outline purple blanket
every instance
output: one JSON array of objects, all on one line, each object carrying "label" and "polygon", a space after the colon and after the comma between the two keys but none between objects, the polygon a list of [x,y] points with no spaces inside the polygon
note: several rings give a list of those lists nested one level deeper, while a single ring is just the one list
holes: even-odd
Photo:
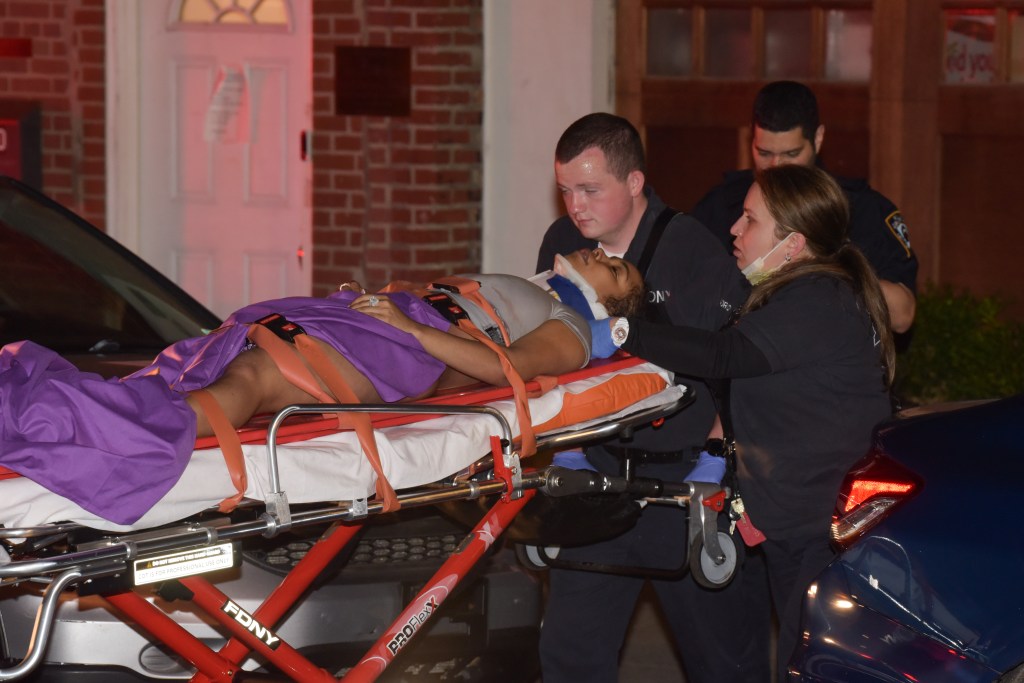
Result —
[{"label": "purple blanket", "polygon": [[[221,376],[228,363],[244,349],[247,324],[275,312],[302,326],[310,334],[330,344],[370,379],[386,402],[424,393],[446,367],[424,351],[411,335],[348,308],[354,293],[340,292],[325,298],[289,298],[251,305],[234,313],[222,327],[204,337],[182,340],[161,353],[150,366],[122,380],[106,380],[95,374],[81,372],[51,351],[30,342],[19,342],[0,348],[0,463],[106,519],[123,525],[135,522],[177,482],[192,453],[195,440],[195,415],[185,401],[185,393],[208,385]],[[409,294],[392,294],[391,299],[416,320],[443,330],[450,325],[430,307]]]}]

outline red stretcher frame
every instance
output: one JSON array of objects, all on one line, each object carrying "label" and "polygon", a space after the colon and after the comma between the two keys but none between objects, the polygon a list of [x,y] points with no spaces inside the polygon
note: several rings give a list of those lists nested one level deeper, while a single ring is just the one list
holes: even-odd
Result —
[{"label": "red stretcher frame", "polygon": [[[37,617],[33,639],[26,658],[15,668],[0,670],[0,681],[20,679],[40,666],[60,595],[67,587],[96,578],[126,575],[133,560],[162,550],[199,548],[258,535],[271,536],[293,527],[327,524],[329,528],[252,614],[245,613],[226,595],[200,574],[176,579],[190,592],[192,603],[231,634],[227,643],[216,652],[131,588],[102,596],[147,633],[198,669],[193,682],[228,682],[245,673],[239,664],[253,651],[294,681],[372,681],[377,679],[443,603],[446,597],[488,551],[528,501],[546,486],[547,469],[522,471],[511,444],[495,436],[491,440],[494,477],[483,481],[454,481],[450,486],[399,493],[402,507],[418,507],[450,500],[466,500],[495,494],[495,503],[359,662],[340,679],[318,667],[273,633],[276,625],[326,567],[357,534],[362,525],[350,522],[381,512],[382,504],[371,501],[365,509],[349,504],[287,512],[284,520],[265,513],[260,520],[226,524],[217,521],[116,535],[103,542],[49,559],[18,561],[0,567],[0,585],[30,578],[50,577]],[[538,440],[538,448],[555,450],[600,440],[661,420],[694,401],[689,391],[673,403],[635,413],[608,425]],[[461,404],[452,411],[488,410],[473,404],[507,396],[507,390],[498,389],[446,398],[445,403]],[[295,406],[305,412],[325,414],[335,410],[398,411],[394,406]],[[407,404],[400,415],[380,416],[383,423],[394,424],[424,417],[409,415]],[[568,381],[609,370],[598,365],[562,379]],[[434,414],[448,410],[434,401],[427,409]],[[51,525],[57,534],[78,525]],[[27,539],[45,528],[26,529]]]},{"label": "red stretcher frame", "polygon": [[[355,667],[339,679],[315,665],[282,640],[273,650],[239,620],[224,610],[231,599],[200,575],[178,580],[193,594],[192,603],[231,633],[231,639],[216,653],[159,609],[133,591],[106,596],[106,600],[199,670],[192,678],[193,683],[231,682],[240,671],[239,663],[252,651],[258,652],[273,666],[296,681],[342,681],[346,683],[376,680],[426,622],[420,615],[433,616],[453,589],[483,556],[536,491],[531,489],[515,501],[499,500],[468,535],[467,540],[444,563]],[[271,630],[330,562],[358,532],[359,526],[335,526],[311,548],[250,618],[262,628]]]}]

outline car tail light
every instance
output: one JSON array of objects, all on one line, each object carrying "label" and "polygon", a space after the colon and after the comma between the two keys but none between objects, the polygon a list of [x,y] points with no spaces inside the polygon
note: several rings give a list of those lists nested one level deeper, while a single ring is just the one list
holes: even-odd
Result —
[{"label": "car tail light", "polygon": [[922,486],[922,480],[906,468],[881,453],[875,452],[865,458],[852,468],[844,480],[838,496],[832,526],[832,539],[842,547],[847,547],[868,530],[884,519],[899,504],[916,494]]}]

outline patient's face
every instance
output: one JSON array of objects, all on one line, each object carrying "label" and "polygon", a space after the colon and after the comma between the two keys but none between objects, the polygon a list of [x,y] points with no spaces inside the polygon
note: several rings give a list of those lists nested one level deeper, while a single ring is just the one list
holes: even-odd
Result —
[{"label": "patient's face", "polygon": [[573,267],[595,290],[601,303],[610,298],[624,298],[643,286],[643,279],[634,265],[618,257],[608,257],[602,249],[585,249],[564,256]]}]

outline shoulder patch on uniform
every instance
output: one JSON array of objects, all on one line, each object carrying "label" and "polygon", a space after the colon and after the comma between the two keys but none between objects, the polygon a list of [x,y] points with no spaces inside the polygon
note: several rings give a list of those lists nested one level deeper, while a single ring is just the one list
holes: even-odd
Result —
[{"label": "shoulder patch on uniform", "polygon": [[911,256],[911,246],[908,228],[902,217],[901,213],[898,210],[891,213],[884,221],[894,236],[898,240],[905,250],[908,258]]}]

